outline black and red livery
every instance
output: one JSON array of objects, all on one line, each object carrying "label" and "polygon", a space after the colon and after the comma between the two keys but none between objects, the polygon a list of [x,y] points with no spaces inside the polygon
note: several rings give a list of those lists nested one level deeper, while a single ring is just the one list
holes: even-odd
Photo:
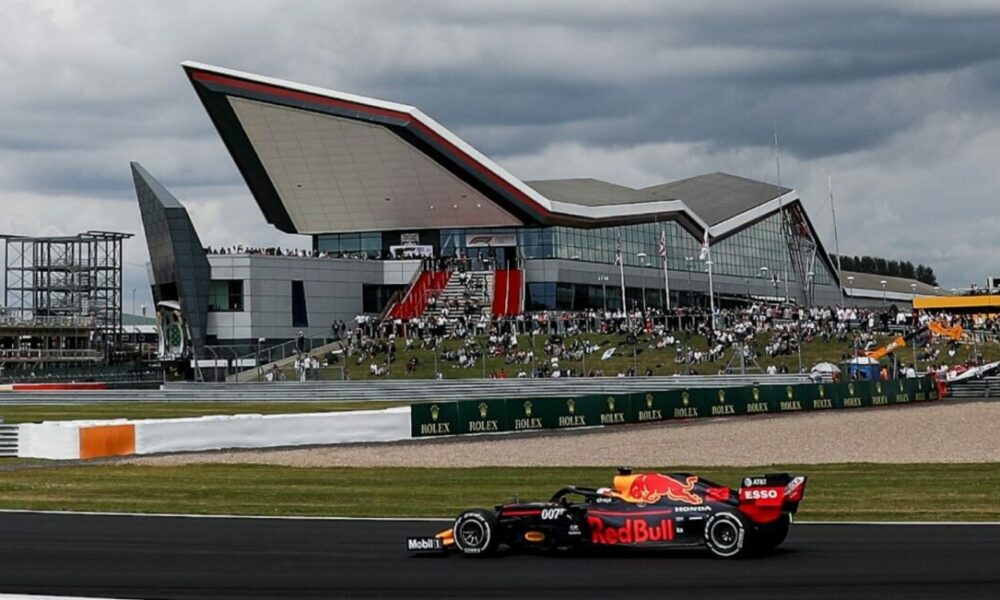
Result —
[{"label": "black and red livery", "polygon": [[634,473],[622,468],[610,488],[565,487],[557,491],[548,502],[517,502],[496,506],[493,510],[475,509],[462,512],[450,528],[432,537],[410,537],[407,542],[408,550],[415,553],[457,551],[466,555],[488,555],[501,550],[526,551],[564,550],[592,548],[662,548],[683,547],[706,548],[717,557],[728,558],[771,551],[785,539],[792,519],[804,494],[806,478],[785,473],[746,477],[739,489],[733,489],[687,473]]}]

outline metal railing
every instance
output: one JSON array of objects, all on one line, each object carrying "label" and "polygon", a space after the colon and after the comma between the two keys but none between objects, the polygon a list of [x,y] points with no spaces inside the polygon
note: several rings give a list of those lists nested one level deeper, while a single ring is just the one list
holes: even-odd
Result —
[{"label": "metal railing", "polygon": [[[390,401],[404,403],[434,402],[452,400],[553,397],[600,394],[643,393],[685,388],[746,386],[751,385],[790,385],[814,382],[806,375],[737,375],[733,376],[692,376],[660,377],[476,380],[317,381],[297,382],[198,383],[170,382],[155,390],[122,390],[55,392],[9,392],[0,397],[0,405],[5,403],[165,402],[297,402]],[[824,377],[824,383],[832,380]]]},{"label": "metal railing", "polygon": [[0,316],[0,327],[47,327],[51,328],[55,327],[68,328],[93,328],[96,323],[96,318],[92,316],[73,315],[65,316],[52,316],[40,315],[28,317],[19,315],[13,315],[5,314]]},{"label": "metal railing", "polygon": [[25,348],[17,348],[15,349],[0,349],[0,362],[50,362],[54,361],[71,362],[77,361],[82,362],[95,362],[103,360],[105,355],[103,351],[91,349],[47,349]]}]

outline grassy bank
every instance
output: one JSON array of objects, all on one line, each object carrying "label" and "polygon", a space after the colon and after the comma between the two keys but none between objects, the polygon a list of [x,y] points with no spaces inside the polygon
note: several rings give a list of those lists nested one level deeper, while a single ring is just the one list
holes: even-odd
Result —
[{"label": "grassy bank", "polygon": [[[600,350],[581,360],[560,359],[559,368],[586,372],[601,369],[608,377],[635,367],[637,373],[644,374],[648,370],[659,376],[670,376],[676,373],[686,373],[689,365],[675,363],[676,352],[673,347],[661,349],[649,348],[649,342],[644,340],[635,346],[626,344],[623,335],[582,334],[573,339],[588,340],[594,344],[599,344]],[[342,376],[341,366],[352,380],[371,379],[425,379],[434,377],[434,353],[428,350],[406,350],[404,343],[397,342],[397,357],[387,374],[375,377],[370,374],[370,360],[357,361],[357,357],[347,358],[333,368],[319,369],[318,378],[339,380]],[[820,362],[841,363],[844,356],[851,354],[850,342],[815,339],[802,347],[802,364],[806,369]],[[759,362],[762,369],[772,365],[778,368],[784,367],[794,374],[800,367],[797,353],[770,358],[762,353],[771,336],[763,335],[758,338],[755,345],[761,354]],[[439,356],[437,367],[446,379],[482,378],[484,372],[482,362],[468,368],[459,367],[457,363],[442,361]],[[515,377],[520,370],[531,372],[531,365],[507,364],[502,357],[486,358],[485,373],[505,371],[508,377]],[[691,366],[697,374],[714,375],[727,366],[734,354],[731,349],[719,360]],[[708,350],[705,337],[678,333],[678,341],[689,347],[700,350]],[[1000,344],[985,343],[978,346],[986,361],[1000,360]],[[544,355],[543,348],[549,336],[542,335],[535,338],[535,354],[538,365],[548,361],[550,357]],[[463,346],[464,340],[447,339],[442,342],[442,351],[456,350]],[[911,348],[907,347],[898,352],[899,361],[909,364],[914,361]],[[532,350],[531,336],[519,335],[519,350]],[[972,351],[971,346],[963,345],[954,360],[965,361]],[[612,347],[618,348],[609,360],[601,360],[602,352]],[[408,373],[405,367],[412,357],[418,362],[416,368]],[[289,367],[285,372],[289,379],[296,378],[293,369]],[[385,367],[385,353],[377,357],[377,363]],[[918,361],[918,368],[924,371],[929,365],[924,361]],[[878,344],[887,343],[891,338],[885,335]],[[481,336],[478,343],[482,346],[484,340]]]},{"label": "grassy bank", "polygon": [[[510,499],[514,493],[524,500],[545,499],[563,484],[609,485],[614,471],[606,468],[363,469],[341,468],[297,468],[244,465],[204,465],[176,467],[113,465],[87,465],[83,466],[16,469],[0,473],[0,508],[15,509],[217,514],[348,516],[451,516],[464,507],[489,506]],[[813,520],[1000,520],[1000,463],[951,465],[943,464],[891,465],[870,464],[788,465],[748,468],[681,468],[734,487],[745,475],[782,470],[809,475],[810,483],[798,517]]]},{"label": "grassy bank", "polygon": [[380,401],[358,401],[354,402],[159,402],[152,403],[138,402],[122,402],[67,405],[0,405],[0,414],[7,423],[27,423],[54,420],[109,419],[124,418],[132,419],[196,417],[209,415],[262,414],[278,414],[380,409],[403,405],[405,403]]}]

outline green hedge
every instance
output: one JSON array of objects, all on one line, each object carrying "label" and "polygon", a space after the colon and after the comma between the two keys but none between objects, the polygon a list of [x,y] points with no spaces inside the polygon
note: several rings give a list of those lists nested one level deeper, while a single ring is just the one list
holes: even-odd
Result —
[{"label": "green hedge", "polygon": [[928,378],[885,381],[854,381],[832,384],[764,385],[748,387],[693,388],[641,393],[485,400],[413,404],[411,412],[411,432],[413,437],[523,431],[642,423],[667,420],[883,406],[938,400],[935,382]]}]

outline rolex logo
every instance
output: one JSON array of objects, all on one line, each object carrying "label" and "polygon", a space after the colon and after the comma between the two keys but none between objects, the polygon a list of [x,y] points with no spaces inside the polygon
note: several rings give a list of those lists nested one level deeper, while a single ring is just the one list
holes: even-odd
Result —
[{"label": "rolex logo", "polygon": [[876,382],[876,390],[877,394],[881,395],[882,393],[882,389],[881,382]]},{"label": "rolex logo", "polygon": [[575,400],[572,399],[568,399],[566,405],[567,403],[567,408],[570,415],[575,414]]},{"label": "rolex logo", "polygon": [[689,404],[690,399],[689,392],[685,391],[682,394],[682,402],[684,406],[688,406]]},{"label": "rolex logo", "polygon": [[488,412],[488,406],[485,402],[481,402],[478,406],[480,417],[482,419],[486,419]]},{"label": "rolex logo", "polygon": [[788,399],[788,400],[792,400],[794,397],[794,391],[792,387],[790,386],[786,386],[786,395]]},{"label": "rolex logo", "polygon": [[615,409],[615,398],[613,397],[608,397],[607,400],[608,411],[612,413]]},{"label": "rolex logo", "polygon": [[819,395],[821,398],[825,397],[825,393],[823,385],[822,384],[818,386],[818,391]]},{"label": "rolex logo", "polygon": [[524,411],[526,417],[531,417],[532,413],[533,406],[531,401],[525,401],[523,405]]},{"label": "rolex logo", "polygon": [[760,392],[759,388],[755,387],[753,388],[752,389],[752,394],[754,402],[759,401]]},{"label": "rolex logo", "polygon": [[430,408],[430,413],[432,421],[436,422],[438,419],[440,413],[440,409],[438,405],[432,404]]},{"label": "rolex logo", "polygon": [[645,401],[647,408],[647,409],[651,409],[652,406],[654,401],[654,398],[652,394],[647,394],[645,397]]},{"label": "rolex logo", "polygon": [[718,393],[718,398],[720,403],[724,403],[725,401],[725,390],[719,388]]},{"label": "rolex logo", "polygon": [[849,396],[854,396],[855,393],[854,386],[853,382],[852,382],[848,384],[848,392]]}]

